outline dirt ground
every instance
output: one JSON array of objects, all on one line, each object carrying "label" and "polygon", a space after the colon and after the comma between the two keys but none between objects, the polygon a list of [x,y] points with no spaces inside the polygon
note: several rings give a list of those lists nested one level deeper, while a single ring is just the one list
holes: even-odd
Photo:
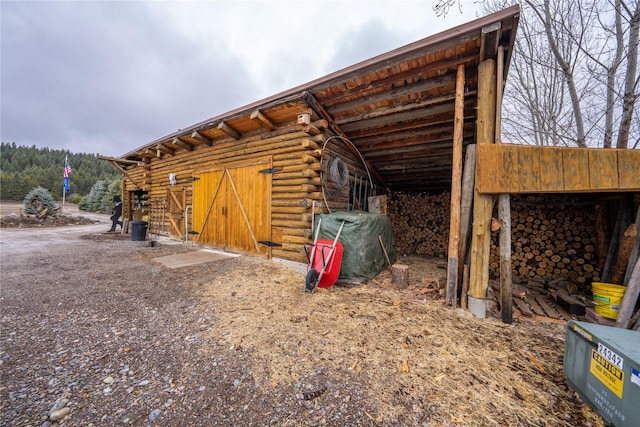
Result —
[{"label": "dirt ground", "polygon": [[412,284],[406,289],[395,289],[386,271],[367,284],[335,286],[304,294],[304,273],[271,260],[242,256],[172,270],[153,260],[157,257],[200,250],[197,246],[160,239],[156,246],[131,241],[128,235],[108,232],[108,216],[66,213],[70,216],[85,215],[92,224],[53,227],[0,229],[1,317],[0,380],[0,426],[213,425],[256,426],[602,426],[602,421],[566,385],[562,370],[564,327],[530,322],[507,325],[494,318],[479,320],[460,310],[449,310],[426,283],[446,273],[437,265],[443,261],[410,259]]}]

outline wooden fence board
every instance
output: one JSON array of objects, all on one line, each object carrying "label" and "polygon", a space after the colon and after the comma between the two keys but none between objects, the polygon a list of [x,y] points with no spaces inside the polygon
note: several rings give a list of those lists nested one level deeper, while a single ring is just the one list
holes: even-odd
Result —
[{"label": "wooden fence board", "polygon": [[528,191],[540,191],[541,178],[540,161],[540,151],[537,147],[529,146],[523,146],[518,149],[519,153],[518,158],[518,164],[519,178],[515,180],[519,182],[518,189],[519,192]]},{"label": "wooden fence board", "polygon": [[526,193],[595,192],[630,191],[640,191],[640,150],[595,149],[555,147],[524,146],[509,144],[478,144],[476,186],[480,194]]},{"label": "wooden fence board", "polygon": [[590,189],[589,180],[589,150],[582,148],[563,148],[562,153],[564,180],[564,191],[579,191],[587,189]]},{"label": "wooden fence board", "polygon": [[617,189],[619,185],[618,174],[618,166],[616,150],[604,149],[599,150],[588,150],[589,170],[589,187],[599,191],[609,189]]},{"label": "wooden fence board", "polygon": [[536,147],[540,152],[540,190],[553,192],[562,191],[565,189],[565,183],[563,171],[563,148],[547,147],[542,151],[540,147]]},{"label": "wooden fence board", "polygon": [[624,190],[638,190],[640,187],[640,150],[616,150],[617,155],[618,175],[619,182],[618,183],[619,189]]}]

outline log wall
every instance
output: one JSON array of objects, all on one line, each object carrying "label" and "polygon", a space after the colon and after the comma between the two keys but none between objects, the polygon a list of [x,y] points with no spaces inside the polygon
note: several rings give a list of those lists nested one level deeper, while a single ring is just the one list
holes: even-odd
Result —
[{"label": "log wall", "polygon": [[[126,198],[132,191],[144,190],[148,192],[147,196],[148,202],[143,212],[136,212],[136,216],[148,220],[150,233],[171,235],[172,225],[184,224],[183,219],[167,211],[172,202],[168,191],[185,192],[185,206],[191,206],[193,202],[193,178],[198,175],[223,168],[241,167],[252,164],[265,163],[265,168],[273,168],[271,194],[271,241],[280,245],[271,249],[271,256],[306,262],[303,245],[312,243],[311,223],[313,214],[322,213],[337,209],[348,209],[352,200],[350,189],[356,186],[364,187],[363,178],[367,176],[359,157],[337,138],[326,145],[327,154],[323,156],[322,148],[327,136],[321,133],[312,135],[296,126],[291,126],[291,131],[286,133],[281,126],[277,131],[242,137],[238,140],[231,138],[216,142],[211,146],[204,144],[194,146],[192,150],[177,150],[171,155],[153,150],[149,154],[147,164],[129,166],[123,182],[123,194]],[[327,196],[323,192],[323,170],[331,157],[339,157],[349,169],[349,184],[341,192]],[[127,203],[122,216],[130,219],[134,214]],[[169,181],[169,173],[175,174],[176,182],[173,186]],[[192,231],[193,214],[191,210],[187,219]],[[367,200],[363,189],[360,200]]]}]

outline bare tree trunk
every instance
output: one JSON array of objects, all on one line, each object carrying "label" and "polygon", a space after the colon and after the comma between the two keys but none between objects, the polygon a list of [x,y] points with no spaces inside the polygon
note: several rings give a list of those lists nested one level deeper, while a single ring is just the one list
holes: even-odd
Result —
[{"label": "bare tree trunk", "polygon": [[637,74],[638,48],[640,29],[640,2],[636,2],[636,7],[631,17],[629,32],[629,42],[627,60],[627,70],[625,84],[625,91],[623,99],[623,109],[619,133],[618,132],[617,148],[627,148],[628,144],[630,129],[636,100],[638,96],[634,91],[637,89],[640,78]]},{"label": "bare tree trunk", "polygon": [[615,0],[615,24],[616,46],[616,55],[611,65],[607,71],[607,84],[606,91],[607,95],[606,102],[605,123],[604,148],[612,148],[613,132],[615,97],[615,86],[616,74],[623,57],[624,47],[621,6],[621,0]]},{"label": "bare tree trunk", "polygon": [[564,73],[572,104],[574,114],[577,136],[576,142],[579,147],[586,147],[585,133],[584,128],[584,120],[582,114],[579,97],[571,66],[565,59],[559,49],[553,33],[551,22],[552,18],[548,0],[544,0],[544,16],[541,15],[534,5],[528,2],[543,23],[548,42],[551,49],[558,64]]}]

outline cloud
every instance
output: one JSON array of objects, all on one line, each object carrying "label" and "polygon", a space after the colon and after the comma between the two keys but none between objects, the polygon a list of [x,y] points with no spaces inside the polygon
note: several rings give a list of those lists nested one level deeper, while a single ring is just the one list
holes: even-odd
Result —
[{"label": "cloud", "polygon": [[1,140],[6,142],[117,156],[177,130],[302,84],[456,24],[457,20],[466,20],[451,14],[446,19],[436,19],[428,1],[327,1],[220,1],[176,2],[140,1],[65,1],[25,2],[0,0],[1,36]]},{"label": "cloud", "polygon": [[147,3],[96,3],[92,2],[36,3],[2,3],[2,140],[25,145],[41,145],[44,136],[47,146],[54,148],[84,147],[85,151],[117,155],[185,126],[251,101],[244,93],[252,93],[252,85],[243,63],[221,43],[208,43],[205,49],[192,38],[185,36],[181,28],[172,26],[169,15]]},{"label": "cloud", "polygon": [[335,71],[381,54],[401,46],[406,38],[406,35],[393,30],[389,28],[379,19],[374,19],[363,24],[355,28],[349,28],[341,34],[339,38],[340,42],[335,46],[336,52],[326,65],[327,73]]}]

